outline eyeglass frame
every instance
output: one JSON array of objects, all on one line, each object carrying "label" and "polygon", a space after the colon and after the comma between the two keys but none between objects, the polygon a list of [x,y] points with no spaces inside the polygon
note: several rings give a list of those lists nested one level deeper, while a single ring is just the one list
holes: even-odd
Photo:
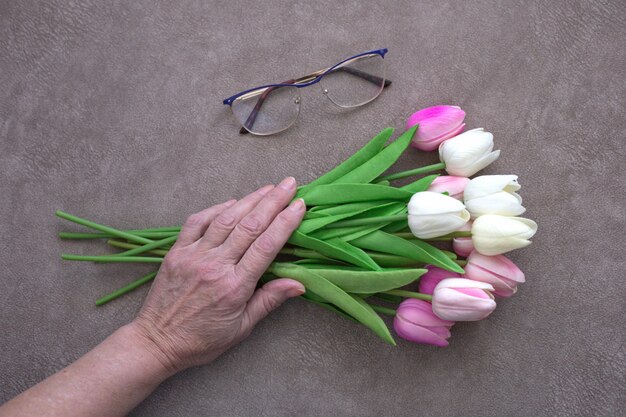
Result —
[{"label": "eyeglass frame", "polygon": [[[380,55],[383,60],[388,51],[388,47],[379,49],[363,52],[345,59],[328,68],[316,71],[307,75],[280,83],[269,84],[251,88],[236,94],[223,100],[223,104],[232,107],[232,105],[237,98],[257,90],[268,89],[261,94],[259,101],[249,116],[254,124],[258,110],[263,102],[267,94],[277,88],[282,87],[289,87],[304,88],[320,82],[323,77],[339,66],[353,59],[363,56],[375,54]],[[376,83],[375,79],[381,79],[381,77],[365,73],[354,74],[372,82]],[[368,101],[354,106],[338,106],[344,108],[359,107],[372,101],[378,97],[380,93]],[[381,90],[389,86],[393,82],[385,77]],[[246,130],[245,125],[250,121],[246,120],[240,131],[240,134],[253,133]],[[282,130],[288,130],[289,126]],[[354,72],[359,70],[352,69]]]}]

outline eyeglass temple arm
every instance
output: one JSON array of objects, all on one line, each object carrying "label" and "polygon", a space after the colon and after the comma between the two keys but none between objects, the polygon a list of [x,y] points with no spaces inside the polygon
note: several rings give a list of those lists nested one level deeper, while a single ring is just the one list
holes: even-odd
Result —
[{"label": "eyeglass temple arm", "polygon": [[[372,83],[376,85],[380,85],[383,80],[383,78],[377,76],[351,67],[341,67],[332,71],[343,71],[356,76]],[[384,79],[384,83],[383,88],[385,88],[392,84],[392,80]]]},{"label": "eyeglass temple arm", "polygon": [[[252,128],[259,111],[268,95],[274,90],[281,87],[279,86],[275,86],[273,87],[269,87],[265,92],[261,94],[255,106],[243,126],[240,130],[239,134],[245,134],[249,133],[248,130]],[[383,78],[377,76],[366,72],[349,67],[340,67],[330,72],[343,71],[356,76],[379,86],[383,79]],[[294,80],[288,80],[280,84],[294,84],[315,78],[327,71],[329,69],[323,69]],[[391,85],[392,81],[385,78],[383,88],[385,88]]]}]

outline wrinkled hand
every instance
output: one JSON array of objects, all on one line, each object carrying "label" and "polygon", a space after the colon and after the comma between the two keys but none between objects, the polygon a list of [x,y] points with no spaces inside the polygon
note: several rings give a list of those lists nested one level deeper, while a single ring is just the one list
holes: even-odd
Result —
[{"label": "wrinkled hand", "polygon": [[273,280],[255,291],[257,282],[292,233],[299,225],[306,210],[303,200],[296,200],[285,209],[296,193],[296,181],[288,177],[276,187],[266,186],[238,201],[233,200],[207,209],[188,217],[176,243],[165,258],[142,309],[133,323],[150,348],[171,372],[210,362],[226,350],[249,335],[256,324],[285,300],[303,294],[304,288],[299,282],[287,279]]}]

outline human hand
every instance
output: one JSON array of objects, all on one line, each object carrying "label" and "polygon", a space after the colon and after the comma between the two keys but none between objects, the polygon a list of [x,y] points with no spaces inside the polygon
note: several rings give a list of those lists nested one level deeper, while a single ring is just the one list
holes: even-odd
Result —
[{"label": "human hand", "polygon": [[257,282],[292,233],[299,225],[306,210],[304,203],[300,198],[287,207],[296,192],[296,181],[289,176],[276,187],[268,185],[238,201],[233,200],[207,209],[188,217],[176,243],[166,256],[138,317],[131,324],[149,348],[171,373],[196,365],[206,364],[249,335],[256,324],[285,300],[302,294],[305,290],[301,283],[288,279],[279,279],[271,281],[255,291]]}]

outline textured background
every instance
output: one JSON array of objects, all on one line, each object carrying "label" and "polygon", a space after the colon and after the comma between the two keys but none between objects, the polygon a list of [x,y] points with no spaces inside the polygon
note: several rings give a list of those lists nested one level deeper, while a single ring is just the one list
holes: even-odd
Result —
[{"label": "textured background", "polygon": [[[135,314],[148,288],[98,309],[92,301],[144,273],[143,267],[60,262],[60,252],[95,252],[102,247],[59,241],[55,232],[72,227],[53,217],[56,208],[121,227],[178,224],[187,214],[291,175],[308,182],[343,159],[386,125],[402,128],[407,115],[419,108],[438,103],[460,104],[467,112],[468,127],[484,127],[493,132],[503,156],[486,172],[520,174],[528,216],[537,220],[541,228],[531,247],[511,255],[525,270],[528,281],[514,298],[502,301],[489,320],[455,326],[449,349],[439,349],[402,342],[393,349],[362,328],[298,299],[289,302],[260,325],[249,339],[211,365],[187,371],[166,382],[131,414],[135,416],[321,416],[611,416],[626,405],[624,237],[626,212],[624,131],[626,4],[621,0],[573,1],[534,0],[361,2],[319,1],[212,2],[190,1],[74,2],[2,0],[0,6],[0,403],[75,360]],[[388,46],[389,77],[395,83],[375,102],[354,112],[340,112],[313,87],[304,91],[301,118],[294,128],[271,138],[240,136],[234,118],[220,100],[247,87],[302,75],[355,52]],[[411,153],[402,159],[402,168],[436,160],[436,156]]]}]

